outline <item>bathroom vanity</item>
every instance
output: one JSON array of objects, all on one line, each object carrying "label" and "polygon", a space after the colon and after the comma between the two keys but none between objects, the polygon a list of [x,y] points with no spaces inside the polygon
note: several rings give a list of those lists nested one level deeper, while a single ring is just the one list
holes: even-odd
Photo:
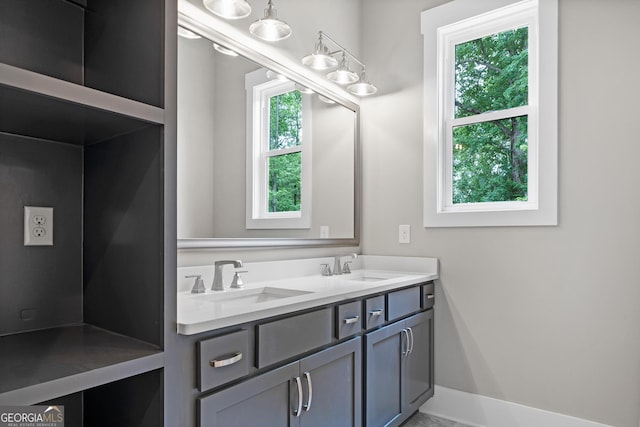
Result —
[{"label": "bathroom vanity", "polygon": [[[178,327],[189,357],[184,363],[184,370],[190,370],[194,379],[188,401],[182,406],[194,408],[192,425],[205,426],[391,426],[400,425],[433,395],[433,334],[434,280],[437,276],[436,260],[428,260],[433,272],[412,273],[368,268],[355,270],[350,274],[326,277],[319,274],[252,283],[243,290],[227,290],[223,298],[210,291],[206,294],[178,293]],[[267,301],[248,302],[246,295],[252,295],[252,289],[264,293],[266,288],[293,291]],[[395,257],[366,257],[360,262],[371,265],[380,258],[388,260]],[[244,302],[234,307],[234,292]],[[179,270],[179,277],[189,271]]]}]

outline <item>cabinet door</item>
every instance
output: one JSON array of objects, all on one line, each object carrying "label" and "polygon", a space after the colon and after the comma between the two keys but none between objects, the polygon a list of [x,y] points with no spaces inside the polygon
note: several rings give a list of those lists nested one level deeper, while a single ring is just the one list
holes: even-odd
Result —
[{"label": "cabinet door", "polygon": [[404,322],[400,321],[365,335],[365,426],[370,427],[380,427],[388,425],[398,419],[402,414],[402,394],[403,350],[406,349],[407,343]]},{"label": "cabinet door", "polygon": [[300,360],[300,375],[303,381],[304,396],[303,403],[303,409],[300,419],[300,427],[325,427],[329,426],[352,427],[360,427],[362,423],[362,396],[361,366],[362,362],[361,351],[361,338],[356,338],[308,357]]},{"label": "cabinet door", "polygon": [[250,426],[273,427],[285,427],[297,425],[297,420],[292,413],[291,408],[297,406],[298,394],[295,379],[298,375],[298,361],[290,364],[203,398],[198,398],[199,427],[245,427]]},{"label": "cabinet door", "polygon": [[405,327],[409,330],[410,338],[410,352],[405,359],[405,369],[403,375],[403,412],[407,413],[411,413],[415,411],[429,398],[433,395],[433,373],[434,369],[433,348],[433,309],[411,317],[405,320]]}]

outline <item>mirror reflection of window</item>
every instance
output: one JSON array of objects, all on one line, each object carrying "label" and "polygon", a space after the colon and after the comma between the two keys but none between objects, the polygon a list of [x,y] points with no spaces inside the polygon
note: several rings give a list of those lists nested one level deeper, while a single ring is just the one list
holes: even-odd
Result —
[{"label": "mirror reflection of window", "polygon": [[310,95],[301,93],[296,87],[294,82],[280,78],[274,73],[261,69],[246,74],[245,80],[247,95],[247,109],[253,111],[246,124],[250,130],[247,145],[248,164],[252,165],[247,190],[247,210],[246,225],[248,229],[273,228],[309,228],[311,223],[311,146],[311,106]]}]

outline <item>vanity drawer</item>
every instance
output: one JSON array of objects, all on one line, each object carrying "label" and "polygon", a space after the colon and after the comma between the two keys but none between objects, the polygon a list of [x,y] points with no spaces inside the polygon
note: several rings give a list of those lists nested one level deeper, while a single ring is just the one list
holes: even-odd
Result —
[{"label": "vanity drawer", "polygon": [[421,308],[421,287],[419,286],[414,287],[389,293],[387,296],[387,320],[391,321],[412,313],[419,311]]},{"label": "vanity drawer", "polygon": [[350,303],[340,305],[336,307],[336,338],[340,339],[359,333],[362,329],[362,301],[355,301]]},{"label": "vanity drawer", "polygon": [[239,331],[205,340],[197,342],[198,368],[198,390],[204,391],[224,384],[228,382],[242,377],[248,375],[250,363],[249,359],[249,332],[246,330]]},{"label": "vanity drawer", "polygon": [[261,368],[328,344],[332,341],[332,308],[325,308],[319,310],[263,324],[257,325],[257,356],[256,367]]},{"label": "vanity drawer", "polygon": [[365,328],[368,329],[374,328],[384,324],[385,320],[385,299],[384,295],[373,297],[365,300]]},{"label": "vanity drawer", "polygon": [[423,292],[423,308],[426,309],[430,308],[434,306],[435,298],[435,290],[433,281],[422,286]]}]

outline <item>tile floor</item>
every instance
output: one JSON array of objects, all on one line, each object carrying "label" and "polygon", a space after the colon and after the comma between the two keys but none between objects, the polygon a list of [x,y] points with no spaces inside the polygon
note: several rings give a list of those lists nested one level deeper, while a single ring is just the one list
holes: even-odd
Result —
[{"label": "tile floor", "polygon": [[405,423],[402,427],[468,427],[467,425],[444,419],[425,414],[418,412]]}]

